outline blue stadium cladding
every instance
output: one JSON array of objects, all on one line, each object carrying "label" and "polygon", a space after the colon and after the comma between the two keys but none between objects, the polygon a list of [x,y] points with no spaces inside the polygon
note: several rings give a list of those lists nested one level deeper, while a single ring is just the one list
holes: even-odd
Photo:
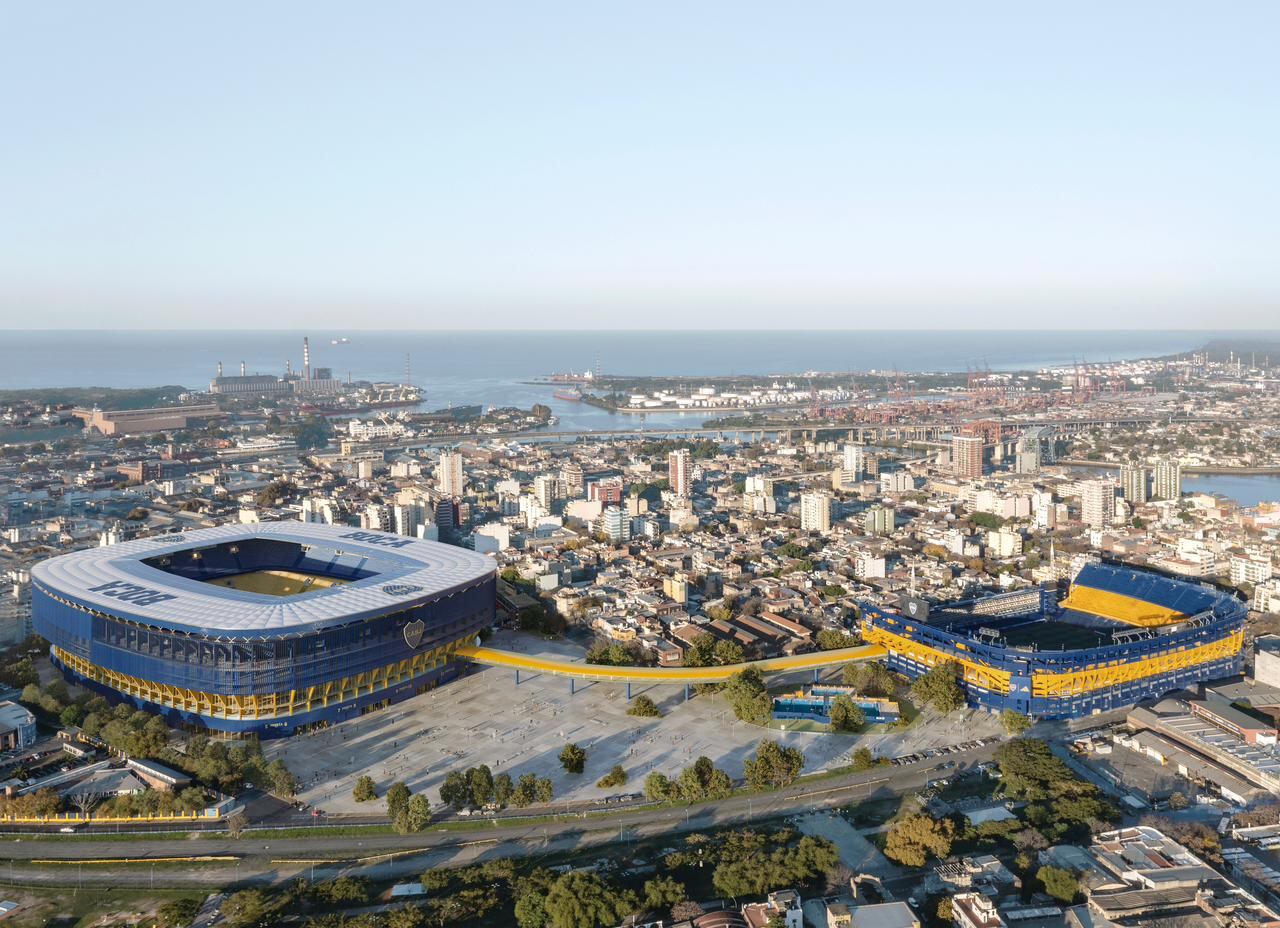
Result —
[{"label": "blue stadium cladding", "polygon": [[[165,686],[219,696],[262,697],[307,690],[430,654],[434,650],[477,635],[493,622],[497,578],[492,574],[464,588],[400,606],[390,604],[385,614],[311,630],[305,626],[281,630],[211,631],[207,634],[158,628],[154,619],[132,614],[125,601],[111,614],[33,581],[33,610],[36,631],[59,650],[105,670]],[[87,677],[53,657],[65,676],[116,701],[125,700],[163,716],[169,723],[278,738],[315,723],[341,721],[358,715],[366,707],[397,702],[452,679],[461,672],[457,660],[442,660],[412,677],[311,710],[263,718],[226,718],[158,704]],[[406,637],[406,626],[419,620],[423,623],[422,638],[413,645]],[[297,569],[314,569],[322,565],[295,563]]]},{"label": "blue stadium cladding", "polygon": [[[1036,718],[1067,719],[1124,707],[1208,680],[1239,675],[1243,664],[1240,643],[1248,607],[1228,593],[1188,582],[1104,564],[1092,565],[1081,574],[1090,586],[1188,612],[1188,619],[1167,631],[1122,628],[1117,642],[1090,647],[1057,649],[1005,644],[1002,633],[1037,622],[1082,619],[1061,608],[1052,590],[1024,591],[982,599],[985,608],[996,608],[1002,600],[1017,604],[1033,592],[1039,603],[1011,614],[935,615],[927,621],[915,621],[895,612],[864,603],[862,623],[864,637],[888,648],[887,666],[914,679],[942,660],[965,662],[977,669],[966,672],[962,685],[969,705],[999,711],[1007,708]],[[1070,673],[1089,681],[1078,691],[1036,692],[1035,681]],[[1161,667],[1162,661],[1204,647],[1209,658],[1182,666]],[[979,628],[996,632],[995,636],[978,634]]]}]

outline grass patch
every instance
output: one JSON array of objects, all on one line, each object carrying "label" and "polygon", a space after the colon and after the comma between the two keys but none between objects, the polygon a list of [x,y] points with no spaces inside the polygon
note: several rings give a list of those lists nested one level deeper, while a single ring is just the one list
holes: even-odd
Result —
[{"label": "grass patch", "polygon": [[87,830],[73,834],[47,833],[5,833],[0,839],[8,841],[13,840],[51,842],[84,842],[166,840],[172,841],[187,840],[194,834],[201,836],[211,835],[217,837],[225,836],[226,832],[145,832],[123,831],[119,832],[91,831]]},{"label": "grass patch", "polygon": [[22,907],[4,922],[6,928],[83,928],[108,918],[112,924],[151,924],[147,917],[161,904],[167,901],[184,898],[202,901],[208,893],[201,891],[115,889],[37,888],[23,886],[18,888],[7,888],[3,891],[6,898],[19,902]]}]

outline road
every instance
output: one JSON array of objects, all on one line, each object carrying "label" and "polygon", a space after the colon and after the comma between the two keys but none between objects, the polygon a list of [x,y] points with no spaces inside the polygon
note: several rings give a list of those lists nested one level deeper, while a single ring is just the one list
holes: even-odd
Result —
[{"label": "road", "polygon": [[[908,766],[878,767],[863,773],[819,779],[769,793],[739,796],[689,807],[651,807],[594,818],[514,826],[468,826],[458,831],[445,828],[416,835],[317,835],[310,837],[277,837],[252,831],[237,839],[226,837],[121,840],[118,836],[104,834],[100,840],[42,841],[31,837],[4,839],[0,882],[67,885],[160,886],[168,887],[273,884],[299,876],[321,879],[352,872],[374,879],[413,878],[429,867],[499,857],[536,857],[773,818],[865,800],[901,796],[919,789],[941,774],[936,758]],[[949,774],[992,759],[997,743],[945,756],[956,765]],[[185,865],[168,861],[182,855],[236,858],[232,861]],[[134,860],[137,864],[86,863],[123,858]],[[157,870],[146,861],[164,860]]]}]

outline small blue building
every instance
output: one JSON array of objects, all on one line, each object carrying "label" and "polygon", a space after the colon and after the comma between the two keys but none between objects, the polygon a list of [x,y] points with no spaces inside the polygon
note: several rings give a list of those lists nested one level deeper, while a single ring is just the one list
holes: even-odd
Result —
[{"label": "small blue building", "polygon": [[801,719],[826,724],[830,724],[830,708],[837,696],[848,696],[865,715],[870,723],[890,723],[898,720],[900,716],[898,704],[892,700],[858,695],[853,686],[814,684],[794,693],[775,697],[773,701],[773,717],[777,720]]}]

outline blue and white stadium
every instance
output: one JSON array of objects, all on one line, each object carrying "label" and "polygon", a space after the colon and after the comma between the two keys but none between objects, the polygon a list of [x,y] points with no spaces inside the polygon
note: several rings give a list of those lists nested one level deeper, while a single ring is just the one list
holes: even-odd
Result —
[{"label": "blue and white stadium", "polygon": [[159,536],[57,556],[32,570],[34,628],[51,643],[51,658],[70,680],[163,715],[171,724],[279,738],[320,723],[341,721],[421,693],[459,674],[459,663],[450,657],[494,621],[495,562],[472,551],[429,541],[342,526],[283,522],[227,526]]}]

